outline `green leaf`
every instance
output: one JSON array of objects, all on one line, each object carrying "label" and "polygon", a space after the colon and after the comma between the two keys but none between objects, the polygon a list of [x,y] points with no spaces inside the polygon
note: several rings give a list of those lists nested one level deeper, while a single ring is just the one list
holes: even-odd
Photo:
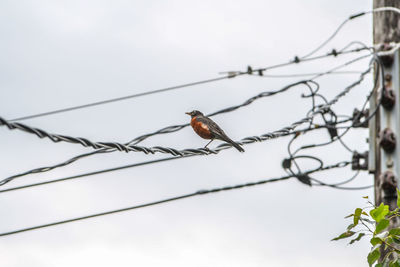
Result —
[{"label": "green leaf", "polygon": [[377,234],[381,232],[388,227],[390,222],[388,222],[390,221],[386,219],[382,219],[377,225],[375,231],[376,235]]},{"label": "green leaf", "polygon": [[394,228],[390,230],[389,233],[390,235],[399,236],[400,236],[400,228]]},{"label": "green leaf", "polygon": [[366,196],[363,196],[364,199],[368,199],[370,197]]},{"label": "green leaf", "polygon": [[383,264],[381,263],[379,263],[374,266],[375,267],[383,267]]},{"label": "green leaf", "polygon": [[399,261],[395,259],[395,260],[390,263],[389,266],[390,267],[400,267],[400,262]]},{"label": "green leaf", "polygon": [[369,215],[364,211],[362,211],[362,214],[368,216],[369,218]]},{"label": "green leaf", "polygon": [[361,208],[357,208],[354,213],[354,215],[353,222],[355,226],[358,224],[362,211],[362,209]]},{"label": "green leaf", "polygon": [[372,266],[372,264],[380,258],[380,253],[379,248],[378,248],[374,250],[369,253],[367,259],[370,266]]},{"label": "green leaf", "polygon": [[355,215],[353,214],[351,214],[344,217],[346,219],[351,217]]},{"label": "green leaf", "polygon": [[397,192],[397,207],[400,207],[400,192],[398,188],[396,188]]},{"label": "green leaf", "polygon": [[355,242],[360,240],[365,234],[366,233],[359,233],[359,234],[356,238],[351,240],[349,243],[349,244],[353,244]]},{"label": "green leaf", "polygon": [[343,233],[342,234],[335,238],[330,241],[335,241],[346,238],[350,237],[356,233],[352,231],[348,231]]},{"label": "green leaf", "polygon": [[381,220],[385,218],[385,217],[389,212],[389,206],[382,203],[381,203],[379,207],[376,208],[371,210],[370,213],[371,217],[377,222],[379,223]]},{"label": "green leaf", "polygon": [[375,237],[371,238],[370,243],[373,245],[371,246],[376,246],[378,244],[382,244],[382,239],[378,237]]}]

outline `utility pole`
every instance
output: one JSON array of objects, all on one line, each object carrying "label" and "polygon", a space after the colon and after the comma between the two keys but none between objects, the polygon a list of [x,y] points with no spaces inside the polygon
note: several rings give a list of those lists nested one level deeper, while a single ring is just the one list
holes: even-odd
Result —
[{"label": "utility pole", "polygon": [[[370,112],[375,110],[376,104],[381,100],[381,105],[377,113],[371,120],[369,124],[370,135],[369,140],[370,149],[369,156],[369,171],[375,175],[374,190],[375,188],[375,204],[379,206],[382,202],[390,207],[391,210],[397,208],[397,197],[396,190],[400,184],[399,182],[400,174],[400,85],[400,52],[398,48],[393,55],[381,55],[380,59],[384,66],[385,80],[383,85],[381,81],[382,77],[378,77],[378,87],[370,102]],[[390,50],[393,43],[400,43],[400,14],[391,11],[373,12],[373,41],[375,46],[379,46],[380,51]],[[391,7],[400,8],[400,0],[374,0],[373,5],[374,9],[381,7]],[[390,228],[396,227],[400,227],[400,220],[396,218],[390,222]],[[381,261],[386,253],[382,246],[381,255]]]}]

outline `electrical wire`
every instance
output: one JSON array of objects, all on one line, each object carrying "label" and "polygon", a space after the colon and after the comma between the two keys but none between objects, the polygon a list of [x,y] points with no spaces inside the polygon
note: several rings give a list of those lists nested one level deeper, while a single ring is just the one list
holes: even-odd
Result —
[{"label": "electrical wire", "polygon": [[[245,106],[249,105],[258,99],[275,95],[275,94],[282,93],[286,91],[295,86],[304,84],[309,88],[311,88],[308,83],[313,84],[318,87],[318,84],[312,81],[299,81],[301,82],[296,82],[275,91],[266,91],[258,94],[248,99],[241,104],[222,109],[218,111],[206,115],[210,117],[217,115],[233,111]],[[91,152],[78,155],[63,162],[55,165],[51,166],[42,167],[34,169],[18,174],[12,176],[6,179],[12,179],[35,173],[45,172],[61,167],[68,165],[80,159],[100,153],[108,153],[116,150],[112,150],[102,149]],[[189,123],[184,123],[186,124],[168,126],[160,129],[151,133],[139,136],[124,144],[127,145],[131,144],[135,145],[150,137],[155,135],[162,134],[172,133],[180,130],[190,125]]]},{"label": "electrical wire", "polygon": [[[285,74],[263,74],[262,78],[263,77],[268,78],[292,78],[299,77],[314,76],[322,74],[322,72],[315,73],[315,72],[313,73],[303,73]],[[339,71],[335,72],[332,72],[328,74],[336,74],[340,75],[347,74],[360,74],[363,72],[361,71]]]},{"label": "electrical wire", "polygon": [[176,157],[172,156],[170,157],[162,158],[160,159],[141,162],[132,164],[126,165],[110,168],[100,170],[84,173],[79,174],[66,177],[50,180],[19,186],[9,188],[0,190],[0,193],[2,193],[14,191],[33,187],[40,186],[53,183],[61,182],[75,179],[82,178],[89,176],[99,175],[104,173],[116,171],[130,168],[142,166],[167,161],[178,159],[191,157],[192,156]]},{"label": "electrical wire", "polygon": [[46,112],[29,115],[12,119],[9,121],[19,121],[36,118],[56,114],[92,107],[111,103],[144,96],[178,89],[214,82],[236,77],[237,75],[234,76],[230,75],[225,75],[227,76],[218,77],[190,83],[183,84],[169,87],[148,91],[134,94],[121,97],[114,98],[106,100],[89,103],[81,105],[74,106],[66,108],[59,109]]},{"label": "electrical wire", "polygon": [[[130,95],[115,98],[74,106],[69,107],[35,114],[23,116],[9,120],[11,122],[15,121],[19,121],[41,117],[72,111],[96,106],[117,102],[130,99],[149,95],[193,86],[224,80],[234,78],[238,76],[246,75],[252,73],[246,72],[229,72],[228,74],[221,77],[212,78],[205,80],[188,83],[164,88],[148,91]],[[267,70],[274,69],[302,62],[317,60],[322,58],[363,51],[366,48],[359,48],[348,51],[341,51],[333,53],[332,52],[325,55],[319,56],[298,61],[290,61],[292,62],[278,64],[254,70],[254,71],[258,72],[262,72]]]},{"label": "electrical wire", "polygon": [[[31,127],[25,124],[12,122],[0,117],[0,126],[5,126],[11,130],[17,129],[37,136],[40,138],[47,138],[54,142],[66,142],[79,144],[85,147],[91,147],[95,149],[115,149],[119,151],[126,152],[134,151],[135,152],[142,152],[146,154],[159,152],[164,153],[168,153],[177,156],[182,156],[186,154],[199,153],[205,155],[216,152],[205,149],[197,149],[196,152],[191,149],[179,150],[171,148],[155,147],[148,148],[134,145],[127,145],[116,142],[94,142],[82,137],[74,137],[57,134],[52,134],[38,128]],[[263,96],[258,96],[254,99],[249,100],[241,105],[220,111],[220,113],[230,111],[249,104],[251,103],[256,99]],[[366,57],[367,55],[352,60],[346,63],[336,67],[326,73],[328,73],[344,66],[346,66]],[[355,85],[349,88],[352,88],[363,80],[365,75],[369,73],[371,69],[369,69],[360,75],[363,79],[359,79]],[[306,84],[310,81],[302,81],[295,84]],[[320,74],[309,80],[311,81],[321,76],[323,74]],[[267,92],[268,97],[269,96],[277,93],[275,92]],[[283,92],[292,86],[283,89],[277,92]],[[347,94],[345,90],[342,94]]]},{"label": "electrical wire", "polygon": [[331,35],[327,39],[314,49],[305,55],[299,58],[301,59],[305,59],[309,57],[314,54],[320,50],[335,37],[338,33],[344,26],[344,25],[352,19],[353,18],[349,17],[341,23]]},{"label": "electrical wire", "polygon": [[[14,191],[33,187],[60,182],[72,180],[89,176],[92,176],[105,173],[110,172],[136,167],[148,165],[161,162],[174,160],[191,157],[192,156],[174,157],[173,155],[172,157],[168,157],[155,160],[145,161],[143,162],[126,165],[110,168],[79,174],[66,177],[58,178],[50,180],[34,183],[24,185],[20,186],[12,187],[0,190],[0,193],[2,193]],[[325,129],[327,127],[323,125],[319,125],[318,127],[312,127],[293,131],[290,135],[297,135],[312,131]],[[350,120],[348,119],[336,123],[339,124],[344,123]],[[32,172],[33,173],[40,173],[40,171]],[[18,178],[16,177],[12,177],[13,179]],[[197,155],[192,155],[193,157]],[[49,168],[51,167],[46,167]],[[38,170],[40,169],[35,169]]]},{"label": "electrical wire", "polygon": [[[342,140],[342,137],[349,132],[349,130],[355,127],[356,122],[361,122],[360,119],[361,114],[363,114],[367,104],[375,91],[377,90],[377,84],[379,76],[382,80],[384,76],[384,68],[382,63],[375,53],[371,63],[377,63],[375,75],[375,82],[372,90],[364,102],[360,112],[355,114],[351,121],[354,122],[349,126],[345,126],[345,131],[341,134],[337,134],[337,120],[338,116],[333,112],[331,108],[326,109],[320,114],[331,136],[331,140],[328,142],[304,145],[297,149],[294,153],[290,150],[293,143],[300,135],[295,135],[288,144],[287,150],[290,158],[285,159],[282,165],[287,173],[294,174],[292,167],[292,162],[296,168],[298,173],[301,173],[301,169],[296,160],[300,158],[307,158],[315,160],[321,165],[323,161],[316,157],[309,155],[296,155],[300,151],[306,149],[325,146],[333,143],[338,140],[349,152],[354,153],[354,151],[347,147]],[[317,185],[329,186],[333,188],[346,190],[365,189],[371,187],[369,186],[356,188],[352,187],[351,188],[340,186],[350,182],[356,178],[358,173],[356,175],[340,183],[328,184],[314,178],[307,176],[298,177],[299,181],[310,186]],[[365,122],[369,121],[375,114],[381,103],[381,101],[379,101],[373,113],[369,115],[365,115],[368,117],[363,121]],[[306,97],[315,97],[316,93],[314,92]],[[316,107],[314,103],[312,108],[309,112],[314,111]],[[325,117],[328,113],[332,117],[329,120]],[[322,98],[324,104],[328,103],[326,99]],[[383,93],[382,89],[381,93]]]},{"label": "electrical wire", "polygon": [[358,13],[350,16],[341,23],[331,35],[316,48],[311,51],[305,55],[301,57],[300,56],[300,60],[303,60],[309,57],[314,54],[320,50],[328,44],[350,20],[361,17],[367,14],[375,13],[379,12],[390,11],[400,14],[400,9],[392,7],[381,7],[369,11],[363,12]]},{"label": "electrical wire", "polygon": [[[247,183],[230,186],[220,187],[207,190],[199,190],[193,193],[186,194],[143,204],[128,207],[119,209],[116,209],[104,212],[88,215],[60,221],[35,226],[11,231],[7,232],[0,233],[0,236],[7,236],[15,234],[49,227],[73,222],[108,215],[152,206],[193,197],[203,195],[216,193],[220,192],[233,190],[250,187],[256,186],[279,181],[287,180],[296,176],[292,175],[289,175],[270,179],[259,180],[261,181]],[[349,162],[340,162],[336,164],[323,167],[321,167],[302,173],[308,175],[312,173],[329,170],[337,168],[342,168],[351,163]]]},{"label": "electrical wire", "polygon": [[[11,176],[7,178],[0,181],[0,185],[3,185],[8,182],[16,178],[24,176],[30,174],[42,172],[47,171],[60,167],[65,166],[74,162],[79,159],[99,153],[109,152],[104,149],[84,154],[76,156],[64,162],[51,166],[39,168],[35,169]],[[302,81],[294,83],[281,89],[277,91],[269,91],[261,93],[254,97],[250,98],[242,104],[223,109],[219,111],[210,114],[207,116],[212,116],[223,113],[232,111],[244,106],[246,106],[253,102],[253,101],[262,97],[269,96],[284,92],[295,85],[304,84],[311,88],[307,83],[312,83],[318,87],[318,85],[315,81],[310,80],[306,81]],[[174,132],[182,129],[188,126],[190,124],[183,124],[181,125],[177,125],[165,127],[159,130],[152,133],[140,136],[134,139],[127,143],[127,144],[131,143],[136,144],[142,141],[151,136],[159,134],[168,133]],[[335,69],[346,66],[364,58],[366,56],[362,56],[347,62],[326,72],[329,72]],[[367,73],[369,69],[363,73],[359,78],[364,79],[364,77]],[[358,85],[356,84],[351,86]]]},{"label": "electrical wire", "polygon": [[[64,178],[18,187],[19,189],[61,181],[112,171],[186,157],[197,155],[206,155],[220,152],[218,148],[224,149],[229,148],[230,144],[222,144],[213,150],[201,151],[197,149],[178,150],[170,148],[156,147],[151,148],[139,147],[131,144],[127,145],[117,143],[103,142],[94,143],[86,139],[59,135],[49,134],[42,130],[18,123],[11,123],[11,121],[34,118],[90,107],[161,92],[234,77],[246,74],[253,74],[253,70],[245,72],[232,73],[226,76],[184,85],[176,86],[103,101],[27,116],[7,121],[0,117],[0,123],[11,129],[17,129],[34,134],[41,138],[48,137],[54,142],[64,141],[93,147],[100,150],[74,157],[72,162],[84,157],[113,150],[127,151],[136,150],[146,153],[153,153],[158,152],[171,154],[175,156],[142,163],[138,163]],[[5,236],[52,226],[111,214],[155,205],[196,196],[225,191],[280,181],[295,177],[302,181],[311,185],[324,186],[336,189],[347,190],[364,190],[373,186],[347,187],[341,186],[354,180],[360,172],[350,178],[338,183],[329,184],[309,176],[312,173],[346,166],[352,162],[343,162],[324,167],[321,159],[308,155],[295,155],[299,150],[292,153],[288,148],[291,161],[297,166],[297,174],[289,168],[290,175],[249,183],[198,191],[193,193],[174,197],[130,207],[75,218],[3,233],[0,236]],[[317,128],[312,128],[312,122],[315,116],[320,114],[325,122],[324,128],[331,129],[330,122],[336,130],[338,123],[336,115],[332,110],[331,115],[335,120],[326,121],[324,115],[330,107],[353,88],[364,80],[364,76],[370,72],[371,66],[367,72],[362,72],[359,79],[346,88],[332,100],[328,102],[322,95],[316,93],[319,87],[314,92],[307,83],[311,91],[312,108],[305,118],[279,130],[260,136],[243,138],[240,144],[246,144],[258,141],[264,141],[263,136],[268,135],[268,139],[295,134],[293,138],[289,143],[289,147],[298,136],[295,127],[308,122],[309,126],[304,132],[310,131]],[[384,7],[361,13],[352,16],[342,23],[330,37],[314,50],[300,58],[296,57],[292,62],[277,65],[255,70],[261,75],[266,70],[304,61],[313,60],[327,56],[327,55],[311,58],[310,57],[331,41],[348,21],[368,13],[386,11],[393,11],[400,14],[400,9]],[[318,168],[301,173],[301,168],[295,161],[300,158],[312,159],[319,163]],[[326,145],[338,140],[350,151],[340,138],[354,127],[354,124],[345,128],[344,134],[338,135],[337,138],[323,144]],[[335,74],[336,68],[329,72],[317,73],[309,80],[303,82],[310,82],[326,74]],[[316,97],[326,101],[325,105],[315,105]],[[380,105],[380,101],[375,110],[366,119],[367,121],[375,115]],[[0,192],[17,190],[17,187],[2,190]],[[137,139],[135,145],[145,139]],[[331,55],[337,56],[337,52],[332,51]],[[184,128],[176,127],[171,132]],[[313,146],[322,146],[321,143]],[[372,49],[365,47],[361,49]],[[361,58],[371,56],[367,55]],[[2,180],[0,185],[4,184]]]}]

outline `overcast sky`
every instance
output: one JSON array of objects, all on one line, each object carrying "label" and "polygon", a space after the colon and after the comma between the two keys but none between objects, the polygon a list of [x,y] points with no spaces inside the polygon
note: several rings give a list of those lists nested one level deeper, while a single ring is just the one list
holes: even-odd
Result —
[{"label": "overcast sky", "polygon": [[[287,62],[312,50],[324,40],[350,15],[371,9],[372,2],[363,0],[207,1],[16,1],[2,0],[0,4],[0,116],[9,119],[214,77],[221,71],[246,70],[247,66],[260,67]],[[367,239],[349,247],[346,242],[330,242],[332,238],[344,231],[348,223],[343,217],[364,204],[363,195],[373,196],[373,190],[347,191],[318,187],[307,187],[294,179],[276,183],[187,199],[157,206],[76,222],[0,238],[0,251],[2,266],[32,267],[69,266],[192,266],[366,266],[366,259],[370,246]],[[287,155],[288,137],[244,146],[245,154],[230,148],[216,155],[182,159],[0,194],[0,232],[7,231],[134,205],[211,188],[255,181],[285,175],[280,163]],[[24,123],[55,133],[83,137],[96,141],[112,141],[125,142],[137,136],[169,125],[187,123],[189,118],[184,112],[197,109],[207,113],[238,104],[263,91],[276,90],[300,78],[266,78],[243,76],[236,78],[80,110],[28,120]],[[260,100],[239,110],[213,117],[234,141],[276,130],[304,117],[311,103],[300,97],[307,89],[299,87],[283,94]],[[1,179],[34,168],[55,164],[91,149],[68,143],[53,143],[19,131],[11,131],[2,126],[0,142]],[[115,152],[91,157],[45,174],[27,176],[9,183],[4,188],[164,157],[160,155]],[[347,24],[334,40],[318,53],[325,54],[334,48],[339,49],[352,41],[361,41],[371,46],[371,16],[367,15]],[[201,147],[207,144],[188,127],[176,133],[150,138],[141,144],[147,146],[166,146],[180,149]],[[326,71],[360,54],[356,54],[273,70],[269,74],[284,74]],[[334,106],[336,112],[350,115],[355,107],[360,107],[372,86],[372,76]],[[330,99],[358,78],[358,74],[321,77],[321,93]],[[328,164],[351,159],[351,154],[338,144],[305,153],[321,157]],[[351,148],[362,152],[368,149],[365,142],[368,132],[359,128],[344,138]],[[349,167],[315,176],[326,182],[339,182],[355,174]],[[294,146],[330,140],[327,131],[321,131],[297,141]],[[372,185],[373,177],[364,173],[348,186]],[[362,71],[369,67],[368,58],[346,69]],[[316,167],[314,162],[302,162],[305,168]],[[209,146],[214,147],[221,142],[216,141]]]}]

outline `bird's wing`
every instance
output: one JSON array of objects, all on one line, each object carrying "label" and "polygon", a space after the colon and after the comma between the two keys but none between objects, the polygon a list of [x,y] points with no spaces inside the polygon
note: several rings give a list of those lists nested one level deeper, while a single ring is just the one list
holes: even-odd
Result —
[{"label": "bird's wing", "polygon": [[205,124],[209,127],[209,130],[215,133],[216,133],[222,137],[224,137],[227,135],[224,132],[214,121],[207,117],[201,116],[199,116],[195,119],[198,121]]}]

